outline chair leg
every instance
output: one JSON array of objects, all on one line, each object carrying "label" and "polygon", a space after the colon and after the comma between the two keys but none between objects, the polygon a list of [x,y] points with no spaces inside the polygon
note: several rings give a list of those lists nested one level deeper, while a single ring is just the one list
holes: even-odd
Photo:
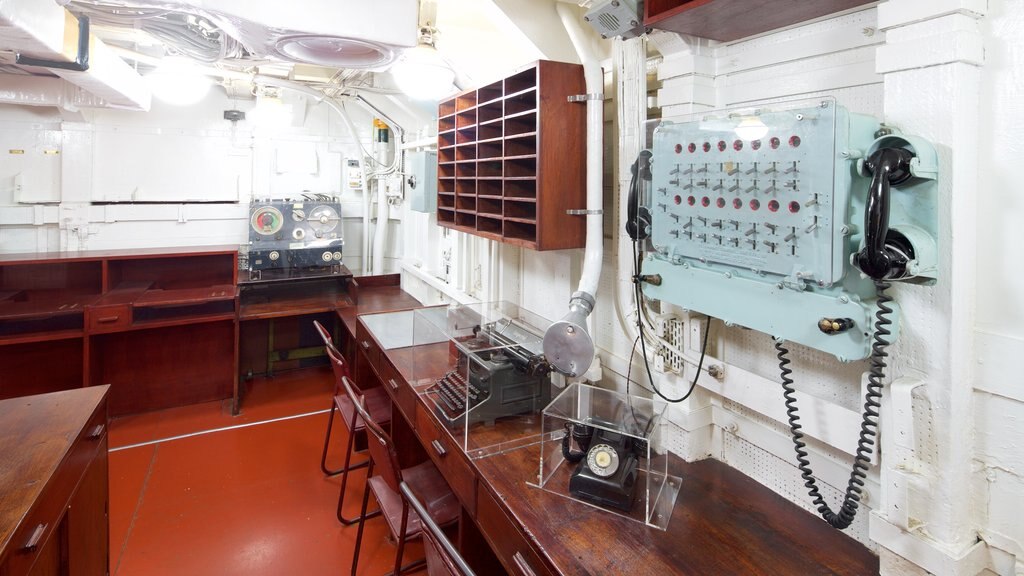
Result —
[{"label": "chair leg", "polygon": [[368,461],[361,462],[350,466],[351,454],[354,443],[352,439],[353,434],[349,434],[350,439],[346,455],[345,463],[341,468],[333,469],[328,468],[326,464],[335,413],[337,410],[336,406],[332,403],[322,455],[320,466],[323,473],[328,476],[333,476],[353,470],[362,468],[366,466]]},{"label": "chair leg", "polygon": [[[351,572],[352,576],[356,576],[359,556],[366,517],[366,511],[368,504],[370,488],[368,482],[364,487],[364,493],[361,507],[361,511],[355,544],[353,554],[352,570]],[[372,474],[373,468],[372,463],[368,468],[368,474]]]},{"label": "chair leg", "polygon": [[406,538],[406,532],[408,520],[408,506],[403,496],[402,501],[403,507],[400,528],[396,537],[398,541],[395,561],[394,576],[401,576],[402,568],[401,564],[404,551],[404,547]]},{"label": "chair leg", "polygon": [[[353,518],[348,518],[343,515],[343,504],[349,475],[349,471],[365,467],[369,464],[369,460],[350,467],[350,461],[354,446],[354,438],[355,434],[354,432],[349,435],[346,451],[346,456],[344,468],[345,473],[342,478],[336,515],[338,519],[343,525],[348,526],[367,518],[372,518],[380,515],[381,511],[379,509],[371,513],[367,517],[365,507],[360,516]],[[372,468],[367,472],[367,480],[371,477]]]}]

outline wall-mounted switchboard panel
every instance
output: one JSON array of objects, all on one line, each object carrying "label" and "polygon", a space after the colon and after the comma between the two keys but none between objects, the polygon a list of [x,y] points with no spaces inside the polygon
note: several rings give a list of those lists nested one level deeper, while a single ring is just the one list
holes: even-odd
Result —
[{"label": "wall-mounted switchboard panel", "polygon": [[[880,123],[871,117],[851,114],[830,99],[817,99],[753,109],[712,112],[660,125],[654,132],[651,203],[653,252],[643,266],[645,274],[661,274],[662,284],[644,286],[648,296],[829,352],[847,360],[868,357],[875,290],[873,282],[851,265],[851,257],[862,243],[865,205],[870,179],[861,175],[860,159],[875,145]],[[934,237],[934,189],[929,194],[893,196],[893,230],[900,226],[912,236],[922,227]],[[927,276],[934,271],[932,252],[923,247],[912,263],[913,272]],[[928,148],[914,160],[918,172],[934,174],[934,153]],[[922,206],[931,208],[923,223],[913,222]]]}]

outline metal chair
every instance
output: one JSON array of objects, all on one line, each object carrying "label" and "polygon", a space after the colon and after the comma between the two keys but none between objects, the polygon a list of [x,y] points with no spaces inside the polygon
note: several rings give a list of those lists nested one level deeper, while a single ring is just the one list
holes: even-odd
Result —
[{"label": "metal chair", "polygon": [[[337,518],[345,525],[350,525],[360,520],[360,517],[348,518],[343,515],[343,504],[348,478],[348,472],[369,466],[369,459],[352,465],[351,458],[354,450],[356,435],[365,433],[364,423],[359,417],[341,383],[343,378],[349,378],[348,366],[342,355],[334,345],[333,340],[325,328],[317,321],[312,322],[323,340],[334,374],[336,382],[321,460],[321,470],[328,475],[343,474],[337,509]],[[326,463],[335,414],[340,413],[342,421],[348,431],[344,465],[340,468],[334,469],[328,468]],[[383,388],[379,387],[360,392],[366,396],[366,408],[381,425],[390,424],[392,407],[390,399]],[[371,512],[371,517],[378,515],[379,511]]]},{"label": "metal chair", "polygon": [[407,483],[403,482],[400,486],[402,495],[419,517],[424,527],[422,534],[424,543],[426,564],[428,576],[475,576],[474,573],[448,539],[442,530],[431,518],[425,507],[412,492]]},{"label": "metal chair", "polygon": [[[428,461],[403,469],[399,467],[396,448],[393,441],[366,410],[364,398],[355,390],[348,378],[343,378],[342,382],[360,417],[364,420],[369,440],[370,462],[367,481],[362,503],[361,516],[365,517],[371,490],[379,505],[392,536],[397,543],[394,576],[399,576],[404,572],[423,566],[426,560],[418,560],[405,566],[401,564],[406,541],[420,536],[424,533],[422,517],[427,517],[436,525],[442,527],[457,523],[460,512],[460,504],[443,477],[432,462]],[[418,500],[425,503],[424,516],[410,510],[408,502],[401,494],[400,487],[403,481]],[[366,519],[360,521],[356,539],[352,567],[352,576],[356,575],[360,549]]]}]

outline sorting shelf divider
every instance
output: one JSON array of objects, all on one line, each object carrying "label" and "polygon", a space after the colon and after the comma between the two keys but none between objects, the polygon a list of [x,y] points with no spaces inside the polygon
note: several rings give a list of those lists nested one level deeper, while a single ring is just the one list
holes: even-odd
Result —
[{"label": "sorting shelf divider", "polygon": [[535,250],[582,248],[585,242],[585,217],[566,213],[570,210],[585,208],[585,103],[569,102],[568,97],[586,93],[581,65],[539,61],[522,68],[505,79],[460,94],[438,105],[438,225]]}]

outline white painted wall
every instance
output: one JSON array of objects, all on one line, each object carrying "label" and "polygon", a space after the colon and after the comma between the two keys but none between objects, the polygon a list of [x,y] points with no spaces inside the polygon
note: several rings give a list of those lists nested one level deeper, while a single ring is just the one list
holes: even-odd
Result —
[{"label": "white painted wall", "polygon": [[[343,161],[357,156],[355,142],[334,111],[287,94],[285,100],[294,107],[291,125],[263,125],[253,121],[253,101],[228,99],[222,90],[215,90],[199,104],[181,109],[155,102],[151,113],[105,110],[88,111],[84,122],[65,122],[55,109],[0,105],[0,248],[0,252],[237,244],[247,243],[248,204],[251,198],[298,197],[304,191],[340,196],[343,204],[344,261],[355,273],[361,273],[362,191],[349,188]],[[397,271],[402,244],[401,228],[391,219],[387,249],[387,269]],[[369,146],[370,116],[357,105],[348,104],[363,143]],[[246,110],[250,118],[235,125],[221,117],[224,109]],[[394,209],[393,218],[401,217],[401,210]]]}]

